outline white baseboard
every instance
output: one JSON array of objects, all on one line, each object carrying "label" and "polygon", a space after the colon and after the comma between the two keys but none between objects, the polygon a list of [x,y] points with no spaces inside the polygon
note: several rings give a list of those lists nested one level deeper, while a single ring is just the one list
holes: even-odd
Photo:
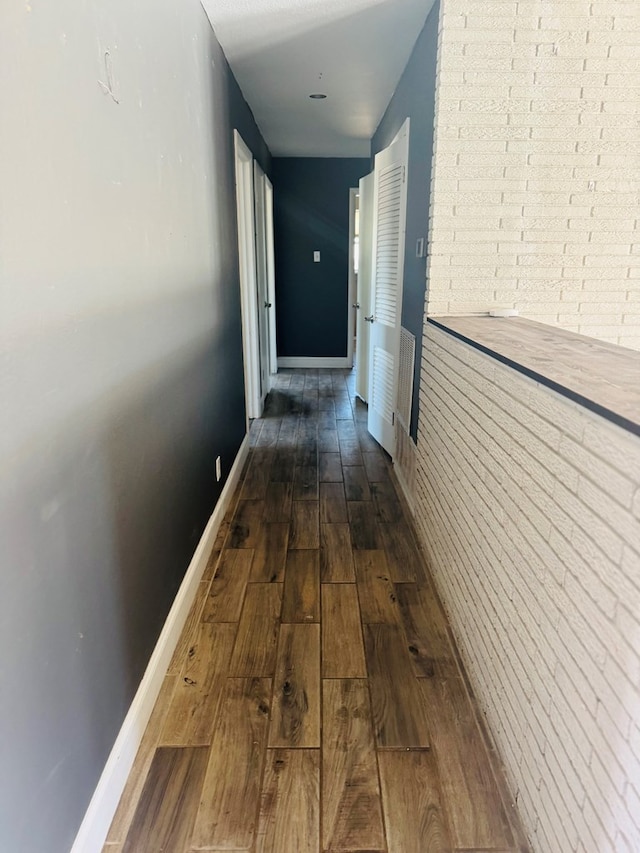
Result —
[{"label": "white baseboard", "polygon": [[242,443],[220,497],[197,546],[153,652],[142,680],[119,732],[73,845],[71,853],[101,853],[110,826],[164,678],[202,577],[218,531],[239,481],[249,449],[248,434]]},{"label": "white baseboard", "polygon": [[415,515],[415,509],[414,498],[407,484],[401,468],[396,462],[393,463],[394,471],[397,481],[400,486],[407,505],[410,511],[412,516]]},{"label": "white baseboard", "polygon": [[345,357],[279,357],[277,361],[278,368],[352,368],[352,359]]},{"label": "white baseboard", "polygon": [[411,514],[415,516],[415,498],[417,455],[416,445],[403,425],[401,419],[397,417],[396,443],[393,461],[394,471]]}]

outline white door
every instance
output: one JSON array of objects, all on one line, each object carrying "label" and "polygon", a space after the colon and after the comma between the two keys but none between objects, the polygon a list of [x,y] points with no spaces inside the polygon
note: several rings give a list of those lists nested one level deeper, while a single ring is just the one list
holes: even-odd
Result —
[{"label": "white door", "polygon": [[258,163],[254,161],[255,232],[257,283],[257,307],[259,346],[260,374],[260,393],[263,401],[271,386],[270,359],[270,322],[269,277],[267,253],[267,240],[265,182],[265,175]]},{"label": "white door", "polygon": [[356,394],[367,403],[369,390],[369,350],[370,324],[364,319],[371,314],[371,283],[373,264],[373,228],[374,172],[359,180],[359,266],[357,280],[356,312]]},{"label": "white door", "polygon": [[264,396],[261,385],[261,379],[257,300],[257,282],[254,199],[253,160],[251,152],[238,133],[234,130],[237,212],[242,320],[243,350],[245,381],[245,394],[247,418],[256,418],[262,415]]},{"label": "white door", "polygon": [[267,175],[263,175],[265,206],[265,227],[267,274],[268,323],[269,327],[269,373],[273,377],[277,372],[276,310],[275,285],[274,223],[273,187]]},{"label": "white door", "polygon": [[408,155],[408,119],[393,143],[383,151],[376,155],[374,173],[374,254],[372,311],[365,319],[370,325],[370,363],[368,425],[369,431],[391,456],[395,457],[395,417],[397,393],[399,344],[405,240],[406,200],[406,170]]},{"label": "white door", "polygon": [[357,233],[356,224],[359,218],[358,203],[359,192],[357,188],[350,188],[349,193],[349,242],[348,261],[349,265],[348,274],[347,330],[347,366],[352,368],[354,355],[354,340],[357,336],[357,310],[356,306],[357,300],[357,288],[356,239]]}]

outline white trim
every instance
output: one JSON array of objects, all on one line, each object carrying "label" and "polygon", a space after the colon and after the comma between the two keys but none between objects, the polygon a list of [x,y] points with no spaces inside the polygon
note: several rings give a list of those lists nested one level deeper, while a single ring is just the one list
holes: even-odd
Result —
[{"label": "white trim", "polygon": [[101,853],[110,826],[164,678],[204,571],[220,526],[240,479],[249,448],[249,439],[247,434],[242,443],[220,497],[197,546],[150,659],[144,675],[114,744],[72,847],[71,853]]},{"label": "white trim", "polygon": [[255,207],[253,161],[252,153],[238,132],[234,128],[234,149],[240,282],[243,350],[247,425],[249,418],[261,417],[264,399],[261,395],[259,337],[257,298],[257,266],[255,236]]},{"label": "white trim", "polygon": [[397,445],[397,455],[393,462],[393,467],[399,485],[411,514],[415,515],[416,472],[417,464],[417,447],[407,431],[399,423],[396,431]]},{"label": "white trim", "polygon": [[405,138],[408,140],[409,135],[410,121],[410,117],[407,117],[397,132],[389,145],[393,145],[393,144],[401,139]]},{"label": "white trim", "polygon": [[393,461],[393,468],[397,481],[400,486],[407,505],[411,513],[412,517],[415,516],[415,505],[414,498],[409,488],[400,465]]},{"label": "white trim", "polygon": [[278,357],[278,368],[351,368],[351,364],[349,358],[345,357]]}]

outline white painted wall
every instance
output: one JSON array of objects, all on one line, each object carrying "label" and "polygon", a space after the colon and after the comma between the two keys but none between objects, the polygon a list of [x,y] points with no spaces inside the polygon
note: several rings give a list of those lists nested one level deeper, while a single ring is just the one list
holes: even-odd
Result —
[{"label": "white painted wall", "polygon": [[433,315],[476,313],[493,306],[517,307],[523,316],[633,348],[640,348],[640,245],[637,238],[640,195],[640,2],[631,0],[442,0],[437,88],[436,129],[430,235],[428,312]]},{"label": "white painted wall", "polygon": [[467,670],[503,760],[512,791],[536,853],[629,853],[640,850],[640,439],[427,323],[423,352],[419,433],[415,517],[422,543],[467,666]]}]

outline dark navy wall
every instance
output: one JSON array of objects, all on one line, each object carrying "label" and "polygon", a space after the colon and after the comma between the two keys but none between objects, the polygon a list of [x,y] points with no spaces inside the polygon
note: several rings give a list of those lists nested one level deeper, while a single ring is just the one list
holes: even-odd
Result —
[{"label": "dark navy wall", "polygon": [[[0,157],[2,287],[0,417],[0,851],[8,853],[68,853],[199,540],[218,499],[246,433],[233,142],[235,126],[268,171],[270,157],[199,0],[157,4],[150,0],[110,0],[99,7],[62,0],[38,8],[37,23],[14,3],[2,7],[8,67],[30,67],[2,91],[3,144],[9,156]],[[87,74],[88,44],[112,47],[115,92],[107,96]],[[221,456],[223,480],[216,482],[215,459]]]},{"label": "dark navy wall", "polygon": [[[363,158],[274,158],[272,162],[275,209],[275,247],[278,356],[347,357],[348,266],[349,234],[349,188],[358,186],[359,179],[370,171],[370,160]],[[321,251],[321,263],[313,263],[313,250]]]},{"label": "dark navy wall", "polygon": [[226,74],[229,106],[229,124],[232,129],[236,129],[251,152],[266,174],[271,178],[272,166],[272,157],[269,149],[260,131],[250,108],[245,100],[242,92],[230,67],[225,63],[223,69]]},{"label": "dark navy wall", "polygon": [[372,157],[389,145],[407,117],[410,121],[405,262],[402,314],[402,325],[416,336],[416,355],[411,433],[415,441],[417,436],[422,330],[426,283],[426,257],[416,258],[416,240],[427,237],[433,141],[436,63],[439,9],[437,0],[428,17],[392,99],[372,140]]}]

